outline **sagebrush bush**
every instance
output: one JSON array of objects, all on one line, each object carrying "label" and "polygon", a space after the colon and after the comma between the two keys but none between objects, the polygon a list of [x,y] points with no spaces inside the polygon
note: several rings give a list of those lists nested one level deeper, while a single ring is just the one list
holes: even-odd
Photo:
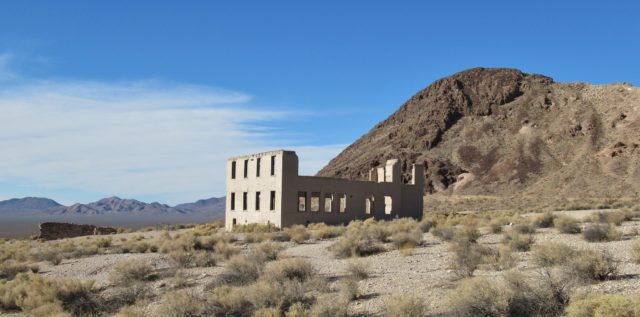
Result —
[{"label": "sagebrush bush", "polygon": [[532,224],[536,227],[539,228],[549,228],[553,226],[554,224],[554,220],[555,216],[550,212],[546,212],[533,218]]},{"label": "sagebrush bush", "polygon": [[591,242],[616,241],[622,239],[622,233],[616,229],[612,226],[606,223],[593,223],[585,226],[583,233],[583,237],[586,241]]},{"label": "sagebrush bush", "polygon": [[450,249],[453,253],[453,257],[450,266],[451,268],[458,277],[468,277],[472,276],[474,272],[483,261],[485,256],[487,253],[487,249],[479,244],[472,242],[463,240],[451,244]]},{"label": "sagebrush bush", "polygon": [[296,281],[304,282],[310,278],[314,273],[314,268],[309,262],[301,258],[289,258],[270,263],[267,267],[264,276],[270,280],[279,281],[287,279],[290,280],[298,280]]},{"label": "sagebrush bush", "polygon": [[419,226],[420,230],[424,233],[429,232],[432,228],[436,226],[438,222],[436,218],[432,216],[423,216],[423,219],[420,221]]},{"label": "sagebrush bush", "polygon": [[272,224],[267,224],[251,223],[249,224],[235,225],[232,230],[233,232],[242,233],[268,232],[275,232],[281,230]]},{"label": "sagebrush bush", "polygon": [[391,297],[387,303],[387,316],[392,317],[422,317],[426,315],[427,310],[427,306],[423,300],[417,297],[413,296],[401,295],[402,296],[397,295]]},{"label": "sagebrush bush", "polygon": [[288,309],[285,314],[285,317],[309,317],[310,313],[306,306],[302,303],[301,302],[297,302],[292,305]]},{"label": "sagebrush bush", "polygon": [[569,234],[577,234],[581,232],[580,222],[576,219],[572,217],[562,215],[564,216],[555,217],[554,222],[554,226],[559,232]]},{"label": "sagebrush bush", "polygon": [[257,257],[266,261],[277,260],[279,253],[285,248],[279,243],[267,241],[259,244],[253,247],[251,251],[252,256]]},{"label": "sagebrush bush", "polygon": [[514,250],[509,247],[505,245],[500,245],[497,249],[485,247],[484,246],[482,250],[483,256],[480,263],[488,265],[491,268],[495,270],[505,270],[510,269],[516,266],[520,259],[518,255]]},{"label": "sagebrush bush", "polygon": [[149,279],[150,275],[153,271],[153,267],[146,262],[142,260],[125,260],[117,263],[114,267],[109,277],[110,280],[113,284],[123,286],[128,286],[138,282],[141,282]]},{"label": "sagebrush bush", "polygon": [[502,243],[507,246],[513,250],[522,251],[520,252],[528,251],[533,243],[534,243],[534,239],[533,235],[529,234],[525,234],[519,233],[515,231],[510,231],[505,233]]},{"label": "sagebrush bush", "polygon": [[351,277],[357,280],[361,280],[365,279],[369,277],[369,269],[368,265],[364,262],[359,260],[352,260],[347,263],[347,271]]},{"label": "sagebrush bush", "polygon": [[438,225],[430,230],[430,233],[436,237],[444,241],[451,241],[454,237],[456,230],[453,226],[445,224],[443,225]]},{"label": "sagebrush bush", "polygon": [[504,223],[499,219],[494,219],[489,222],[489,228],[490,232],[495,234],[500,233],[502,232]]},{"label": "sagebrush bush", "polygon": [[512,228],[511,230],[518,233],[523,234],[533,234],[536,232],[536,228],[533,224],[529,223],[521,223],[519,224],[515,224]]},{"label": "sagebrush bush", "polygon": [[347,229],[343,226],[329,226],[323,223],[315,223],[308,226],[311,231],[311,237],[316,240],[328,239],[337,237],[343,234]]},{"label": "sagebrush bush", "polygon": [[609,279],[615,276],[618,271],[618,263],[608,251],[592,250],[588,249],[578,251],[566,265],[566,274],[573,277],[578,280],[584,282],[601,281]]},{"label": "sagebrush bush", "polygon": [[337,289],[341,297],[349,300],[350,301],[355,300],[361,295],[359,289],[358,281],[350,278],[345,278],[347,279],[342,279],[338,282]]},{"label": "sagebrush bush", "polygon": [[216,242],[214,249],[214,253],[224,259],[228,259],[237,254],[241,252],[238,248],[227,242],[218,242],[217,244]]},{"label": "sagebrush bush", "polygon": [[0,264],[0,280],[5,279],[10,280],[14,278],[17,274],[22,273],[28,272],[37,273],[39,270],[39,265],[35,264],[20,262],[12,260],[6,260]]},{"label": "sagebrush bush", "polygon": [[423,238],[423,234],[421,230],[416,229],[409,232],[401,231],[392,234],[391,239],[395,248],[397,249],[414,248],[417,246],[421,245]]},{"label": "sagebrush bush", "polygon": [[640,264],[640,240],[637,240],[633,243],[631,251],[632,255],[632,258],[635,264]]},{"label": "sagebrush bush", "polygon": [[332,294],[330,295],[319,298],[317,302],[312,306],[310,315],[314,317],[348,317],[348,306],[349,300],[339,295],[334,295]]},{"label": "sagebrush bush", "polygon": [[264,262],[259,259],[245,255],[237,255],[230,258],[227,262],[223,273],[218,276],[218,280],[214,284],[245,285],[254,282],[259,276],[262,270]]},{"label": "sagebrush bush", "polygon": [[289,229],[288,231],[291,237],[291,241],[292,241],[298,244],[301,244],[310,239],[310,234],[307,229],[307,228],[301,225],[296,225]]},{"label": "sagebrush bush", "polygon": [[461,227],[456,229],[454,235],[453,240],[459,242],[476,242],[481,235],[478,229],[475,225],[462,225]]},{"label": "sagebrush bush", "polygon": [[181,317],[202,316],[206,311],[206,303],[204,299],[189,291],[185,290],[180,290],[167,293],[162,296],[158,310],[159,316]]},{"label": "sagebrush bush", "polygon": [[567,263],[573,256],[575,252],[572,248],[567,245],[563,243],[553,242],[549,242],[534,246],[532,250],[532,259],[537,265],[545,267],[549,266],[562,265]]},{"label": "sagebrush bush", "polygon": [[571,300],[566,310],[566,317],[632,317],[637,316],[637,304],[625,295],[611,294],[589,294],[585,296],[577,296]]},{"label": "sagebrush bush", "polygon": [[364,225],[360,226],[352,226],[353,222],[352,222],[345,233],[332,245],[329,248],[333,255],[340,258],[371,255],[382,251],[383,249],[371,232]]},{"label": "sagebrush bush", "polygon": [[12,310],[19,309],[31,316],[46,316],[54,312],[62,312],[63,310],[73,315],[88,315],[97,313],[97,306],[93,299],[92,293],[93,285],[93,281],[82,282],[78,280],[69,278],[63,279],[53,279],[45,278],[33,273],[20,273],[12,280],[4,284],[0,284],[0,309],[7,310]]}]

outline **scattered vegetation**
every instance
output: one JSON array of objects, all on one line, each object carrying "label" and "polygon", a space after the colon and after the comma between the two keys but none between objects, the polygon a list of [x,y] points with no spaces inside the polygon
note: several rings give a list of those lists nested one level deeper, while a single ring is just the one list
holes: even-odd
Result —
[{"label": "scattered vegetation", "polygon": [[532,260],[538,265],[543,267],[547,267],[561,265],[565,264],[573,257],[575,253],[573,249],[567,245],[563,243],[553,242],[547,242],[547,243],[534,246],[532,250]]},{"label": "scattered vegetation", "polygon": [[417,297],[413,296],[406,296],[394,296],[388,301],[387,306],[387,315],[390,317],[422,317],[426,315],[427,310],[427,306],[423,300]]},{"label": "scattered vegetation", "polygon": [[352,260],[347,263],[347,273],[348,271],[350,277],[354,279],[359,280],[367,279],[369,276],[369,269],[365,262],[358,260]]},{"label": "scattered vegetation", "polygon": [[606,223],[594,223],[586,225],[583,234],[583,238],[587,241],[592,242],[615,241],[622,239],[622,233],[616,229],[612,226]]},{"label": "scattered vegetation", "polygon": [[577,234],[581,232],[580,222],[576,219],[572,217],[566,216],[559,216],[554,219],[554,226],[560,233],[571,234]]},{"label": "scattered vegetation", "polygon": [[609,279],[615,276],[618,271],[618,263],[608,251],[590,250],[590,249],[578,251],[570,260],[565,267],[565,273],[580,282],[586,282],[601,281]]},{"label": "scattered vegetation", "polygon": [[637,316],[638,308],[638,302],[631,299],[625,295],[603,294],[580,294],[572,298],[566,310],[566,317],[597,317],[601,316],[620,317],[630,317]]},{"label": "scattered vegetation", "polygon": [[135,283],[145,281],[151,278],[150,276],[153,271],[153,269],[149,264],[142,260],[126,260],[120,262],[115,265],[109,277],[111,282],[116,285],[121,286],[129,286]]}]

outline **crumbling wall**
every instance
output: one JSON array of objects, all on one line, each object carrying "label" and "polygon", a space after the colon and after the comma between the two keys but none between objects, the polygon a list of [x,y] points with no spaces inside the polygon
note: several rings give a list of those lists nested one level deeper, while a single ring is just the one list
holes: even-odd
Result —
[{"label": "crumbling wall", "polygon": [[117,232],[116,228],[104,227],[98,227],[93,225],[89,225],[66,223],[45,222],[40,224],[40,232],[39,239],[46,240],[52,240],[82,236],[95,235],[102,235],[113,234]]}]

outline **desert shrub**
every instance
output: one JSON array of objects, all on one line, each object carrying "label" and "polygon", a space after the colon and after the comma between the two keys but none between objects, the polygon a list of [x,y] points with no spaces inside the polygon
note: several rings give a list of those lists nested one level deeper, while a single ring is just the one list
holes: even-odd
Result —
[{"label": "desert shrub", "polygon": [[304,304],[300,302],[297,302],[292,305],[288,309],[285,314],[285,317],[309,317],[310,313],[307,309]]},{"label": "desert shrub", "polygon": [[480,262],[487,265],[492,269],[497,270],[506,270],[515,267],[519,261],[519,257],[517,253],[509,247],[501,244],[498,248],[490,248],[486,247],[482,249],[482,258]]},{"label": "desert shrub", "polygon": [[550,274],[537,277],[533,280],[526,280],[523,275],[516,273],[507,273],[500,279],[491,279],[484,277],[474,277],[461,281],[456,288],[448,297],[448,305],[457,316],[555,316],[560,314],[569,300],[566,281],[558,279]]},{"label": "desert shrub", "polygon": [[392,317],[422,317],[426,315],[427,310],[427,306],[423,300],[417,297],[413,296],[394,296],[388,301],[387,306],[387,316]]},{"label": "desert shrub", "polygon": [[553,226],[554,224],[554,217],[553,213],[549,212],[546,212],[533,218],[532,223],[535,227],[540,228],[549,228]]},{"label": "desert shrub", "polygon": [[[247,289],[246,287],[238,288],[233,288],[227,285],[220,287],[214,289],[212,294],[208,299],[208,310],[212,312],[208,315],[223,316],[250,316],[256,308],[249,300],[249,298],[258,298],[252,294],[257,294],[251,289]],[[255,285],[251,285],[250,288],[255,288]]]},{"label": "desert shrub", "polygon": [[184,290],[180,290],[167,293],[160,299],[160,304],[158,308],[158,312],[160,316],[183,317],[199,316],[204,315],[206,309],[206,305],[204,300],[191,292]]},{"label": "desert shrub", "polygon": [[329,226],[323,223],[316,223],[308,225],[311,232],[311,237],[317,240],[328,239],[340,236],[347,230],[344,226]]},{"label": "desert shrub", "polygon": [[636,240],[633,244],[631,250],[633,262],[637,264],[640,264],[640,240]]},{"label": "desert shrub", "polygon": [[252,317],[279,317],[280,315],[280,311],[278,308],[270,307],[267,307],[256,310],[253,314]]},{"label": "desert shrub", "polygon": [[135,241],[131,240],[124,243],[120,246],[120,249],[122,253],[145,253],[149,248],[149,244],[145,242],[139,241]]},{"label": "desert shrub", "polygon": [[549,266],[561,265],[565,264],[572,258],[574,254],[574,250],[570,247],[563,243],[551,242],[547,242],[547,243],[534,246],[532,250],[532,258],[534,262],[540,266],[546,267]]},{"label": "desert shrub", "polygon": [[17,274],[22,273],[28,272],[37,273],[39,270],[39,266],[35,264],[13,261],[15,260],[6,260],[0,264],[0,280],[5,279],[10,280],[14,278]]},{"label": "desert shrub", "polygon": [[566,316],[569,317],[630,317],[637,316],[636,311],[636,304],[626,296],[615,294],[589,294],[585,296],[577,296],[571,300],[566,310]]},{"label": "desert shrub", "polygon": [[534,234],[536,231],[536,227],[531,223],[519,223],[521,224],[516,224],[512,227],[512,231],[522,234]]},{"label": "desert shrub", "polygon": [[110,281],[115,285],[128,286],[138,282],[141,282],[149,279],[153,269],[148,263],[142,260],[126,260],[117,263],[114,267],[109,277]]},{"label": "desert shrub", "polygon": [[500,233],[502,232],[504,223],[499,219],[494,219],[489,222],[489,226],[490,232],[495,234]]},{"label": "desert shrub", "polygon": [[319,298],[315,304],[311,308],[310,315],[314,317],[348,317],[348,306],[349,300],[339,295],[330,295],[323,297]]},{"label": "desert shrub", "polygon": [[338,292],[342,298],[344,298],[350,301],[355,300],[360,296],[358,281],[350,278],[345,278],[347,279],[342,279],[338,281],[337,288]]},{"label": "desert shrub", "polygon": [[468,277],[473,275],[473,273],[483,261],[484,258],[487,251],[484,247],[476,243],[463,240],[452,244],[450,248],[454,255],[450,266],[456,275],[460,277]]},{"label": "desert shrub", "polygon": [[195,251],[193,255],[193,260],[194,266],[199,267],[212,267],[216,266],[217,261],[213,253],[205,251]]},{"label": "desert shrub", "polygon": [[455,227],[454,227],[450,225],[444,224],[442,225],[438,225],[430,230],[430,233],[443,241],[449,241],[453,240],[456,231]]},{"label": "desert shrub", "polygon": [[102,237],[98,239],[95,241],[97,247],[102,248],[107,248],[111,246],[112,244],[112,238],[108,237]]},{"label": "desert shrub", "polygon": [[291,258],[274,262],[267,266],[264,276],[269,279],[274,281],[291,280],[295,280],[303,282],[309,279],[314,274],[314,268],[309,262],[301,258]]},{"label": "desert shrub", "polygon": [[524,252],[529,250],[534,241],[533,235],[529,234],[522,234],[515,231],[510,231],[505,233],[503,239],[502,243],[507,246],[513,250]]},{"label": "desert shrub", "polygon": [[408,232],[401,231],[394,233],[391,238],[394,246],[397,249],[413,248],[420,245],[423,239],[423,235],[422,230],[416,229]]},{"label": "desert shrub", "polygon": [[268,239],[268,234],[266,233],[261,232],[257,232],[255,233],[246,233],[245,236],[244,241],[247,243],[253,243],[262,242]]},{"label": "desert shrub", "polygon": [[215,245],[214,250],[214,254],[218,255],[224,259],[228,259],[237,254],[240,253],[240,250],[231,244],[226,242],[219,242]]},{"label": "desert shrub", "polygon": [[591,250],[587,249],[578,251],[565,267],[565,270],[568,275],[573,277],[577,280],[584,282],[601,281],[609,279],[615,276],[618,271],[618,262],[613,258],[609,252],[605,251]]},{"label": "desert shrub", "polygon": [[296,243],[298,244],[302,244],[303,243],[310,238],[310,234],[304,226],[300,225],[296,225],[289,229],[289,232],[291,236],[291,240]]},{"label": "desert shrub", "polygon": [[329,248],[333,255],[340,258],[371,255],[379,252],[383,249],[377,241],[377,240],[373,235],[364,225],[360,226],[352,226],[353,222],[349,226],[348,230],[331,246]]},{"label": "desert shrub", "polygon": [[434,227],[438,224],[437,219],[434,217],[422,217],[424,218],[420,221],[419,226],[420,230],[424,233],[428,232]]},{"label": "desert shrub", "polygon": [[554,226],[559,232],[569,234],[576,234],[581,232],[580,222],[576,219],[572,217],[566,216],[559,216],[554,219]]},{"label": "desert shrub", "polygon": [[453,240],[459,242],[476,242],[481,235],[478,229],[475,225],[463,225],[455,231],[454,235]]},{"label": "desert shrub", "polygon": [[232,230],[233,232],[242,233],[268,232],[275,232],[281,230],[272,224],[267,224],[249,223],[251,224],[238,225],[234,226]]},{"label": "desert shrub", "polygon": [[230,258],[227,262],[224,272],[218,276],[218,280],[214,284],[245,285],[254,282],[259,276],[262,270],[263,262],[258,259],[244,255],[237,255]]},{"label": "desert shrub", "polygon": [[267,241],[259,244],[252,248],[251,251],[253,256],[263,259],[263,261],[271,261],[276,260],[279,254],[284,248],[281,244],[274,242]]},{"label": "desert shrub", "polygon": [[591,242],[614,241],[620,240],[622,237],[622,233],[609,224],[603,223],[597,224],[590,224],[586,225],[583,234],[583,238],[587,241]]},{"label": "desert shrub", "polygon": [[84,282],[74,279],[48,279],[32,273],[20,273],[12,280],[4,284],[0,284],[0,308],[6,310],[12,310],[19,309],[28,314],[34,316],[46,316],[52,313],[62,313],[63,310],[74,315],[81,315],[97,313],[97,305],[93,299],[92,291],[93,285],[93,281]]},{"label": "desert shrub", "polygon": [[607,218],[607,222],[616,226],[620,226],[621,225],[623,221],[630,220],[626,213],[622,211],[615,211],[607,213],[606,218]]},{"label": "desert shrub", "polygon": [[349,276],[357,280],[361,280],[366,279],[369,277],[368,266],[362,261],[356,260],[352,260],[347,263],[347,271],[349,274]]},{"label": "desert shrub", "polygon": [[270,240],[280,242],[286,242],[291,240],[291,236],[290,233],[285,231],[280,231],[282,232],[275,232],[270,234]]}]

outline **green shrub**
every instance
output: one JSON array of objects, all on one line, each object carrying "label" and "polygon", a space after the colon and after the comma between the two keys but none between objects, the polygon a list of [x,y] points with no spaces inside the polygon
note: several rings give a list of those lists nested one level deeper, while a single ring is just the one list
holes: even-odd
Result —
[{"label": "green shrub", "polygon": [[422,317],[426,315],[427,310],[427,306],[423,300],[419,298],[414,296],[409,296],[404,295],[400,296],[394,296],[388,301],[387,306],[387,316],[392,317]]},{"label": "green shrub", "polygon": [[554,219],[554,226],[559,232],[569,234],[576,234],[581,232],[580,222],[576,219],[572,217],[566,216],[560,216]]},{"label": "green shrub", "polygon": [[545,267],[549,266],[562,265],[567,263],[573,256],[575,252],[572,248],[567,245],[563,243],[551,242],[547,242],[547,243],[534,246],[532,252],[532,259],[537,265]]}]

